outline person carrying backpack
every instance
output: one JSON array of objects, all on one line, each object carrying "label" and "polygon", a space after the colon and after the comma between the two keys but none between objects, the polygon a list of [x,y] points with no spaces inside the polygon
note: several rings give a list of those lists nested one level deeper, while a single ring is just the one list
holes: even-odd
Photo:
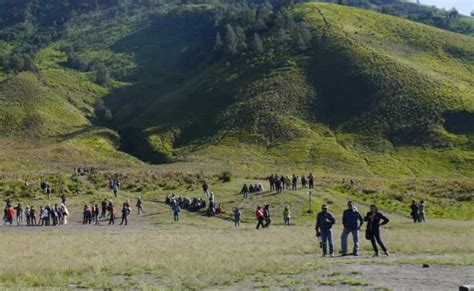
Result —
[{"label": "person carrying backpack", "polygon": [[373,248],[374,252],[374,257],[379,256],[377,244],[379,245],[384,252],[386,256],[390,255],[382,240],[380,233],[380,226],[386,225],[390,220],[382,214],[375,205],[371,205],[369,211],[364,219],[367,223],[366,238],[371,241]]},{"label": "person carrying backpack", "polygon": [[130,206],[128,202],[127,202],[123,204],[122,211],[122,219],[120,224],[118,225],[127,225],[128,223],[128,215],[130,214],[131,210]]}]

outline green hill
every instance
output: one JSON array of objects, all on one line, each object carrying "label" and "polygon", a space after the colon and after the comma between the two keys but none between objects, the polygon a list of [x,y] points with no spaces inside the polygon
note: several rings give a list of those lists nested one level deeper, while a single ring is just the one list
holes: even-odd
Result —
[{"label": "green hill", "polygon": [[0,115],[2,135],[12,139],[56,138],[61,135],[72,141],[78,136],[74,132],[95,132],[96,127],[108,127],[117,133],[103,135],[111,146],[107,151],[113,157],[119,134],[121,150],[153,163],[174,162],[212,163],[256,171],[272,168],[316,168],[321,171],[369,175],[402,175],[469,176],[473,175],[474,81],[474,38],[375,12],[333,4],[317,3],[288,4],[284,1],[237,1],[233,3],[202,1],[183,4],[170,1],[144,1],[140,3],[87,1],[80,5],[52,1],[45,6],[35,6],[33,1],[19,4],[3,1],[0,5],[10,4],[0,24],[4,80],[0,86],[2,107]]}]

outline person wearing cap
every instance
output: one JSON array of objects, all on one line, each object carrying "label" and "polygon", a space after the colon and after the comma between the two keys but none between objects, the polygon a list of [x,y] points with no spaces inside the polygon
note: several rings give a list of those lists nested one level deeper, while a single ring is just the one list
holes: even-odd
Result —
[{"label": "person wearing cap", "polygon": [[364,222],[362,215],[358,211],[353,202],[354,201],[348,201],[348,209],[345,210],[343,214],[343,221],[342,221],[344,228],[341,237],[341,251],[343,257],[348,255],[347,248],[348,250],[347,243],[348,234],[352,234],[353,240],[353,251],[352,255],[358,256],[359,246],[359,231]]},{"label": "person wearing cap", "polygon": [[332,258],[334,255],[334,248],[333,243],[332,228],[335,223],[335,219],[333,214],[328,211],[328,207],[325,203],[322,207],[322,211],[317,214],[317,219],[315,228],[316,230],[316,236],[321,237],[322,246],[323,252],[323,256],[326,256],[328,253],[328,243],[329,245],[329,254]]}]

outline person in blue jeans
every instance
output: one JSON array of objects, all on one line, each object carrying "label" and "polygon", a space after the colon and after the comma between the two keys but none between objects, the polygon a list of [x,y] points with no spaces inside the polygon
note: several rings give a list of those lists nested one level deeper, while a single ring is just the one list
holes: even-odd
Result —
[{"label": "person in blue jeans", "polygon": [[335,223],[335,219],[333,214],[328,211],[328,207],[325,203],[322,207],[322,211],[317,214],[317,219],[315,228],[316,230],[316,236],[321,238],[323,253],[323,257],[328,254],[327,249],[329,243],[329,255],[332,257],[334,256],[334,251],[332,235],[332,227]]},{"label": "person in blue jeans", "polygon": [[177,222],[179,221],[179,216],[181,209],[177,203],[175,202],[174,202],[171,207],[172,207],[173,217],[174,215],[174,221]]},{"label": "person in blue jeans", "polygon": [[352,255],[358,256],[359,246],[359,231],[364,222],[363,216],[359,213],[354,204],[353,201],[348,201],[348,209],[344,210],[342,222],[344,227],[341,237],[341,252],[343,257],[348,255],[347,239],[349,234],[352,234],[353,240],[353,251]]}]

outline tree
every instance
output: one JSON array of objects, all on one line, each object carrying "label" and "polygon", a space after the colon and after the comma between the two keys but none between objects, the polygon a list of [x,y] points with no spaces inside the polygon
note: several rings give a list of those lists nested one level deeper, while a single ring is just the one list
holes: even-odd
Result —
[{"label": "tree", "polygon": [[219,32],[217,32],[215,40],[215,43],[213,49],[216,51],[221,51],[222,47],[223,49],[224,44],[222,40],[221,36]]},{"label": "tree", "polygon": [[97,68],[96,77],[96,83],[103,86],[109,87],[112,85],[112,81],[110,77],[109,73],[107,69],[104,64],[99,64]]},{"label": "tree", "polygon": [[252,46],[251,44],[252,51],[258,54],[260,54],[264,52],[263,43],[260,37],[257,33],[254,33],[252,40]]},{"label": "tree", "polygon": [[471,10],[470,16],[473,17],[474,17],[474,9],[472,12]]},{"label": "tree", "polygon": [[231,55],[233,55],[237,54],[238,50],[238,46],[237,42],[238,42],[237,36],[232,26],[233,25],[227,24],[225,28],[225,48],[227,53]]},{"label": "tree", "polygon": [[16,55],[11,56],[9,62],[10,68],[13,73],[18,73],[24,70],[24,59],[19,56],[15,54]]},{"label": "tree", "polygon": [[451,19],[458,18],[460,15],[456,8],[453,7],[450,11],[449,9],[448,18],[449,19]]},{"label": "tree", "polygon": [[247,49],[247,42],[246,44],[247,38],[245,32],[240,26],[237,26],[236,30],[235,28],[235,33],[237,37],[237,50],[240,51]]},{"label": "tree", "polygon": [[11,70],[10,65],[9,59],[8,57],[4,57],[2,61],[2,65],[4,73],[8,76],[9,75]]}]

